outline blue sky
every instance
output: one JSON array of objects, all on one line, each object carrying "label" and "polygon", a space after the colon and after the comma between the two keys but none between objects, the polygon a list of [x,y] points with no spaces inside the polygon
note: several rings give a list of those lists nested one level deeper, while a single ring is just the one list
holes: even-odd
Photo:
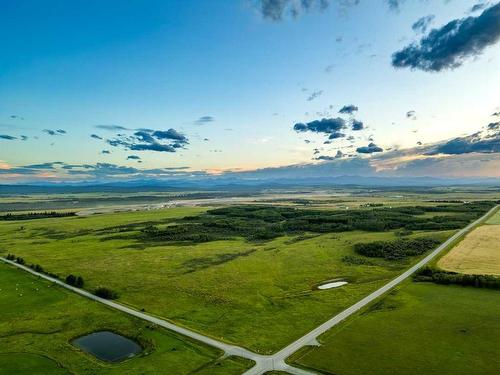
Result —
[{"label": "blue sky", "polygon": [[[0,182],[44,178],[63,179],[61,168],[49,169],[40,175],[22,172],[20,168],[34,164],[60,162],[70,165],[106,164],[147,170],[188,167],[190,171],[220,172],[226,170],[246,170],[330,161],[340,150],[344,158],[373,158],[375,164],[388,159],[401,162],[421,158],[419,147],[473,134],[500,119],[490,116],[500,110],[500,50],[497,38],[479,47],[460,60],[460,65],[430,71],[417,65],[396,68],[391,56],[451,21],[481,16],[484,11],[497,6],[498,1],[491,1],[472,14],[470,10],[478,1],[400,1],[399,9],[392,9],[386,0],[361,1],[356,5],[341,6],[342,1],[331,1],[326,10],[297,8],[300,14],[295,18],[289,14],[295,0],[289,0],[281,19],[270,19],[262,11],[269,0],[165,1],[5,1],[0,4],[0,34],[4,43],[0,60],[0,170]],[[296,132],[294,124],[343,117],[348,127],[353,118],[363,122],[363,131],[342,131],[345,136],[324,144],[330,133],[312,131]],[[145,129],[150,133],[172,129],[185,137],[186,143],[169,138],[160,138],[169,151],[142,150],[136,147],[138,129]],[[498,142],[485,151],[468,152],[477,175],[478,162],[486,175],[495,175],[495,164],[500,171]],[[427,31],[414,31],[412,26],[419,18],[433,15]],[[355,150],[374,144],[385,152],[367,155]],[[349,103],[360,109],[351,115],[339,116],[338,110]],[[104,130],[98,125],[116,125],[127,129]],[[44,130],[64,130],[52,136]]]}]

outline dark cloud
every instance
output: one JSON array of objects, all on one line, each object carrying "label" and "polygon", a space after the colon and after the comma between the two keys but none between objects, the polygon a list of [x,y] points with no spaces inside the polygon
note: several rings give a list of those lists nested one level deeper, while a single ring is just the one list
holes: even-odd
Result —
[{"label": "dark cloud", "polygon": [[488,4],[484,2],[480,2],[472,6],[469,12],[472,13],[485,9]]},{"label": "dark cloud", "polygon": [[189,143],[187,137],[172,128],[165,131],[154,131],[149,129],[145,129],[134,132],[133,135],[129,136],[121,134],[118,134],[116,138],[107,140],[106,142],[113,147],[122,147],[129,150],[136,151],[176,152],[177,149],[183,148]]},{"label": "dark cloud", "polygon": [[131,130],[127,128],[119,125],[96,125],[95,127],[102,130],[115,131],[120,131]]},{"label": "dark cloud", "polygon": [[186,136],[185,136],[174,129],[172,128],[166,131],[155,131],[152,133],[153,137],[157,138],[158,139],[167,139],[176,140],[182,142],[186,142],[186,144],[188,140],[187,140]]},{"label": "dark cloud", "polygon": [[110,151],[108,150],[103,150],[102,149],[101,154],[110,154]]},{"label": "dark cloud", "polygon": [[346,134],[338,132],[333,132],[335,133],[331,133],[329,137],[330,140],[341,138],[344,138]]},{"label": "dark cloud", "polygon": [[273,21],[280,21],[287,15],[295,18],[302,13],[314,10],[324,11],[329,6],[330,0],[255,0],[256,6],[263,18]]},{"label": "dark cloud", "polygon": [[154,137],[148,132],[146,131],[138,131],[134,133],[134,134],[138,141],[149,143],[154,143],[155,141]]},{"label": "dark cloud", "polygon": [[116,165],[108,163],[86,164],[67,164],[63,162],[49,162],[40,164],[26,165],[21,167],[6,169],[0,169],[0,174],[13,174],[30,175],[39,174],[44,171],[50,171],[56,173],[61,173],[72,176],[77,176],[104,179],[111,178],[115,176],[132,177],[163,177],[182,176],[205,175],[205,172],[193,172],[183,171],[189,167],[160,168],[152,169],[137,169],[133,167]]},{"label": "dark cloud", "polygon": [[410,119],[415,120],[417,119],[416,114],[417,113],[413,110],[411,110],[406,113],[406,117]]},{"label": "dark cloud", "polygon": [[306,123],[298,123],[294,125],[294,130],[298,132],[306,132],[308,131],[318,133],[330,134],[337,133],[342,130],[346,128],[346,121],[341,118],[332,118],[328,119],[324,117],[323,119],[310,122]]},{"label": "dark cloud", "polygon": [[102,140],[103,138],[96,134],[91,134],[90,137],[95,139]]},{"label": "dark cloud", "polygon": [[307,101],[311,101],[319,97],[323,94],[323,90],[318,90],[313,92],[312,92],[308,98],[307,97]]},{"label": "dark cloud", "polygon": [[60,165],[65,165],[65,163],[63,162],[58,161],[56,162],[51,162],[36,164],[27,165],[22,168],[25,168],[29,169],[46,170],[51,170]]},{"label": "dark cloud", "polygon": [[397,68],[407,68],[438,72],[447,69],[454,69],[462,65],[466,59],[480,55],[485,48],[496,43],[500,38],[500,2],[485,10],[477,17],[470,16],[465,18],[453,20],[440,28],[432,30],[417,43],[413,43],[392,55],[392,65]]},{"label": "dark cloud", "polygon": [[493,127],[488,126],[488,130],[498,130],[493,134],[484,134],[481,132],[476,133],[469,136],[456,138],[434,146],[424,154],[428,155],[433,155],[442,154],[453,155],[473,153],[483,153],[487,154],[494,153],[500,153],[500,131],[498,131],[499,125],[500,123],[492,123]]},{"label": "dark cloud", "polygon": [[321,156],[314,158],[314,160],[325,161],[330,161],[335,160],[335,157],[331,156],[321,155]]},{"label": "dark cloud", "polygon": [[422,33],[426,33],[428,28],[433,21],[435,17],[434,15],[430,15],[422,17],[420,19],[415,22],[412,26],[413,31]]},{"label": "dark cloud", "polygon": [[29,139],[29,137],[25,135],[21,135],[20,138],[22,141],[25,141]]},{"label": "dark cloud", "polygon": [[494,112],[491,116],[495,117],[499,117],[500,116],[500,112]]},{"label": "dark cloud", "polygon": [[364,125],[362,121],[359,121],[354,119],[351,124],[352,130],[355,131],[359,131],[364,129]]},{"label": "dark cloud", "polygon": [[200,125],[201,125],[209,123],[215,121],[215,118],[212,116],[202,116],[193,123]]},{"label": "dark cloud", "polygon": [[405,1],[403,0],[387,0],[387,4],[388,4],[390,9],[394,11],[399,11],[400,9],[400,5]]},{"label": "dark cloud", "polygon": [[20,120],[24,120],[24,118],[22,116],[16,115],[15,114],[13,115],[8,116],[12,119]]},{"label": "dark cloud", "polygon": [[339,111],[339,113],[344,114],[352,114],[360,109],[356,106],[352,104],[348,105],[346,105],[342,107]]},{"label": "dark cloud", "polygon": [[500,120],[499,122],[489,123],[487,126],[488,129],[491,130],[500,130]]},{"label": "dark cloud", "polygon": [[18,138],[13,136],[7,135],[0,135],[0,139],[9,140],[15,140]]},{"label": "dark cloud", "polygon": [[127,158],[127,160],[140,160],[141,158],[139,156],[135,155],[129,155]]},{"label": "dark cloud", "polygon": [[51,136],[62,135],[68,134],[67,133],[65,130],[61,129],[52,130],[50,129],[44,129],[43,132]]},{"label": "dark cloud", "polygon": [[373,143],[369,143],[368,146],[360,147],[359,147],[355,150],[359,153],[365,154],[369,154],[373,153],[382,152],[383,150],[382,148]]}]

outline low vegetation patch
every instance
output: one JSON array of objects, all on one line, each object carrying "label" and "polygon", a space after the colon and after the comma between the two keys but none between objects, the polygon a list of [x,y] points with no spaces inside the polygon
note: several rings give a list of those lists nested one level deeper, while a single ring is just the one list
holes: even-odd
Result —
[{"label": "low vegetation patch", "polygon": [[433,238],[416,238],[414,239],[398,239],[394,241],[378,241],[367,243],[359,243],[354,245],[354,249],[358,254],[370,257],[390,259],[403,259],[412,256],[421,255],[437,246],[441,242]]},{"label": "low vegetation patch", "polygon": [[489,275],[479,275],[463,274],[441,270],[430,267],[424,267],[414,275],[413,280],[417,282],[432,282],[437,284],[469,286],[480,288],[496,289],[500,289],[500,278]]},{"label": "low vegetation patch", "polygon": [[94,294],[99,297],[102,298],[110,300],[117,299],[119,294],[109,288],[103,287],[99,287],[95,289]]},{"label": "low vegetation patch", "polygon": [[59,218],[63,217],[76,216],[75,212],[64,212],[48,211],[43,212],[32,212],[20,214],[14,214],[10,213],[0,216],[0,221],[5,221],[26,220],[40,219],[49,218]]},{"label": "low vegetation patch", "polygon": [[350,265],[374,265],[374,263],[367,259],[366,258],[353,255],[346,255],[341,258],[342,262],[343,262]]},{"label": "low vegetation patch", "polygon": [[257,250],[251,248],[250,250],[234,253],[230,253],[218,254],[212,257],[201,257],[193,258],[188,260],[183,263],[183,267],[187,269],[186,273],[194,272],[203,269],[223,264],[234,260],[241,257],[245,257],[251,254]]}]

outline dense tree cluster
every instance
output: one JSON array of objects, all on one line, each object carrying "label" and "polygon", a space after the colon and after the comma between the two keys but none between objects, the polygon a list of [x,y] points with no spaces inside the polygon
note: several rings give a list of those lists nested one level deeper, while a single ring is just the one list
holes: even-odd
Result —
[{"label": "dense tree cluster", "polygon": [[452,284],[464,286],[471,286],[481,288],[500,289],[500,278],[489,275],[478,275],[462,274],[438,269],[430,267],[424,267],[415,274],[413,278],[415,282],[433,282],[437,284],[443,284],[447,285]]},{"label": "dense tree cluster", "polygon": [[358,243],[354,245],[354,250],[359,254],[369,257],[373,257],[389,259],[401,259],[412,256],[421,255],[437,246],[440,242],[433,238],[417,238],[413,239],[398,239],[394,241],[378,241],[367,243]]},{"label": "dense tree cluster", "polygon": [[66,212],[48,211],[43,212],[31,212],[27,213],[15,214],[10,213],[0,216],[0,221],[6,221],[27,220],[37,219],[52,218],[56,218],[73,216],[77,215],[73,212]]},{"label": "dense tree cluster", "polygon": [[[409,207],[373,207],[355,210],[324,210],[302,209],[290,207],[252,205],[227,207],[210,210],[203,214],[184,218],[181,222],[162,228],[150,226],[143,229],[141,235],[144,240],[157,240],[173,242],[190,242],[194,243],[214,241],[237,237],[243,237],[249,240],[269,240],[285,235],[301,234],[305,232],[320,233],[326,233],[359,230],[375,232],[397,230],[401,230],[403,235],[410,233],[414,230],[447,230],[461,228],[480,216],[495,204],[492,202],[476,202],[465,204]],[[440,215],[429,217],[419,217],[427,212],[450,212],[452,215]]]}]

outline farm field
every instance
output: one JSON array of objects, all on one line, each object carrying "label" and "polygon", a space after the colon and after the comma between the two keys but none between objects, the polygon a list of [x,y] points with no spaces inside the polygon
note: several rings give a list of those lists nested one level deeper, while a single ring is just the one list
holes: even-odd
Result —
[{"label": "farm field", "polygon": [[[416,261],[419,256],[412,256],[399,259],[367,258],[358,256],[353,249],[354,244],[362,242],[391,241],[398,239],[398,230],[380,231],[365,231],[355,230],[332,233],[274,233],[275,223],[264,227],[274,228],[269,232],[250,233],[265,238],[256,240],[222,233],[219,227],[235,222],[237,228],[262,224],[261,219],[239,218],[210,220],[203,225],[205,216],[198,216],[208,209],[199,207],[185,207],[162,210],[101,215],[0,222],[1,251],[3,255],[10,253],[24,258],[27,264],[39,264],[48,272],[55,273],[64,279],[68,274],[82,276],[89,291],[104,285],[118,293],[120,302],[159,316],[222,340],[240,345],[262,353],[270,353],[279,349],[379,287]],[[445,241],[455,230],[415,230],[406,235],[409,239],[430,236],[439,241]],[[320,290],[316,288],[320,283],[339,278],[349,281],[347,285],[336,289]],[[206,242],[170,240],[161,237],[165,231],[170,236],[193,236]],[[273,208],[257,214],[274,216],[280,213]],[[455,211],[452,219],[440,216],[438,226],[457,218]],[[186,214],[189,227],[175,226]],[[427,218],[419,218],[419,225],[427,225]],[[405,220],[415,221],[412,215],[405,214]],[[457,228],[464,226],[464,222],[458,222]],[[321,216],[328,215],[328,211],[322,211]],[[196,233],[204,225],[207,229]],[[243,216],[248,215],[243,208]]]},{"label": "farm field", "polygon": [[500,367],[500,318],[498,311],[500,304],[500,291],[457,286],[446,286],[429,283],[414,283],[409,281],[347,320],[320,337],[321,346],[304,348],[289,359],[292,364],[315,370],[327,374],[363,375],[406,374],[473,374],[492,375],[497,374]]},{"label": "farm field", "polygon": [[[0,268],[0,308],[2,312],[2,318],[0,322],[0,374],[106,374],[157,374],[158,368],[177,374],[199,374],[210,373],[208,369],[216,367],[221,374],[239,374],[252,365],[237,358],[228,358],[219,362],[220,353],[216,350],[178,336],[172,333],[152,327],[146,323],[100,305],[12,267],[1,263]],[[134,339],[144,348],[144,352],[131,359],[118,364],[105,363],[76,349],[70,342],[74,338],[99,330],[110,330]]]},{"label": "farm field", "polygon": [[437,262],[438,267],[444,270],[460,273],[481,275],[483,274],[500,276],[500,224],[486,224],[477,228],[467,235],[462,241]]}]

